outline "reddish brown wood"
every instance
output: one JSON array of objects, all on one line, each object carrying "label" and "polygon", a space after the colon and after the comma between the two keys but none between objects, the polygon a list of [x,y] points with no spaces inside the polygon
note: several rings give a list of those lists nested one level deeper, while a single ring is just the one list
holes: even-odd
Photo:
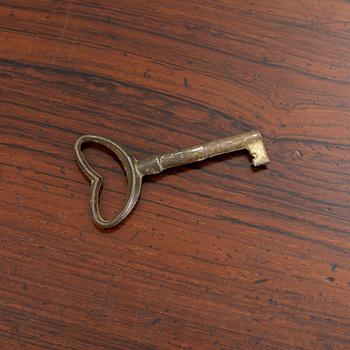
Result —
[{"label": "reddish brown wood", "polygon": [[[341,0],[268,1],[190,0],[165,1],[127,0],[1,0],[0,5],[0,300],[0,349],[122,349],[296,349],[325,350],[350,349],[350,233],[349,229],[350,121],[350,2]],[[74,163],[73,144],[79,135],[87,133],[97,134],[116,140],[141,157],[157,152],[165,152],[245,131],[256,128],[263,132],[271,160],[267,170],[252,171],[245,152],[169,171],[146,181],[137,210],[119,229],[105,233],[93,226],[88,213],[88,184]],[[102,201],[106,215],[113,215],[124,191],[121,170],[112,158],[100,150],[91,148],[86,153],[107,179]]]}]

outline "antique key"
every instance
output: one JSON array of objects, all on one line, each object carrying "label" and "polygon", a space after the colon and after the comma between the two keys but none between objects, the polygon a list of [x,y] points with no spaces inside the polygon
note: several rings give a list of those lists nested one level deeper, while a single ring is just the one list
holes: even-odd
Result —
[{"label": "antique key", "polygon": [[[140,194],[143,176],[155,174],[159,173],[166,169],[202,160],[219,155],[245,149],[249,152],[252,157],[253,166],[257,167],[268,164],[269,160],[260,132],[256,131],[252,131],[235,136],[225,138],[171,153],[160,155],[154,155],[141,160],[137,160],[127,152],[125,148],[118,144],[110,140],[103,137],[92,135],[83,135],[76,141],[75,146],[76,160],[82,172],[91,180],[90,201],[91,212],[95,224],[103,228],[110,228],[114,227],[127,217],[136,204]],[[99,144],[107,148],[111,151],[118,157],[122,164],[127,178],[128,188],[127,199],[119,212],[114,218],[107,220],[102,217],[99,206],[99,199],[103,181],[102,176],[95,172],[82,153],[82,146],[86,143],[92,143]]]}]

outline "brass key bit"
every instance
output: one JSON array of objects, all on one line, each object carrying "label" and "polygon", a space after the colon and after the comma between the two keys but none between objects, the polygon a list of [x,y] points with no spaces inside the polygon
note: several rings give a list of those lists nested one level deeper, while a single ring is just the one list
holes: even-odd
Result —
[{"label": "brass key bit", "polygon": [[[140,194],[143,176],[159,173],[166,169],[202,160],[219,155],[245,149],[248,150],[252,158],[252,162],[255,167],[265,165],[270,162],[260,132],[256,131],[252,131],[235,136],[225,138],[171,153],[160,155],[154,155],[140,161],[128,154],[124,147],[110,140],[103,137],[92,135],[86,135],[79,137],[75,144],[76,159],[79,166],[82,171],[91,181],[90,202],[92,216],[95,224],[103,228],[110,228],[114,227],[127,217],[136,204]],[[113,218],[109,220],[104,219],[101,215],[99,205],[99,199],[103,181],[102,176],[95,172],[82,153],[82,146],[86,143],[93,143],[102,145],[110,150],[119,158],[124,168],[127,179],[128,187],[127,199],[118,214]]]}]

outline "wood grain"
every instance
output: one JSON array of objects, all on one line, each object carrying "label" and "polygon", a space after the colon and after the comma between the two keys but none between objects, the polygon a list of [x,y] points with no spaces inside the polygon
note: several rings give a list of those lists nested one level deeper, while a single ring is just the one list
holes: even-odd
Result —
[{"label": "wood grain", "polygon": [[[123,349],[242,349],[325,350],[350,349],[350,83],[350,2],[343,0],[237,0],[151,0],[0,0],[0,349],[63,349],[68,350]],[[252,171],[247,154],[243,152],[172,170],[151,178],[144,184],[140,202],[131,217],[117,229],[104,233],[92,224],[88,210],[89,185],[74,163],[73,145],[78,136],[88,133],[109,137],[124,145],[139,158],[158,152],[166,152],[246,131],[259,128],[264,135],[271,163],[266,170]],[[106,178],[102,201],[104,213],[110,216],[117,210],[125,189],[121,168],[110,156],[99,149],[89,148],[86,155]]]}]

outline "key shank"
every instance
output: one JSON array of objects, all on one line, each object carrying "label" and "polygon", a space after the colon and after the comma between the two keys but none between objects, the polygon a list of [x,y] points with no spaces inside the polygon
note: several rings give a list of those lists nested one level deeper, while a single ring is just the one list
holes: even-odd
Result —
[{"label": "key shank", "polygon": [[136,163],[136,167],[141,175],[149,175],[159,173],[166,169],[207,159],[219,155],[246,149],[252,157],[252,162],[255,167],[265,165],[269,162],[269,159],[263,142],[261,133],[257,131],[253,131],[209,142],[205,144],[192,147],[183,150],[161,155],[154,155],[147,158]]}]

